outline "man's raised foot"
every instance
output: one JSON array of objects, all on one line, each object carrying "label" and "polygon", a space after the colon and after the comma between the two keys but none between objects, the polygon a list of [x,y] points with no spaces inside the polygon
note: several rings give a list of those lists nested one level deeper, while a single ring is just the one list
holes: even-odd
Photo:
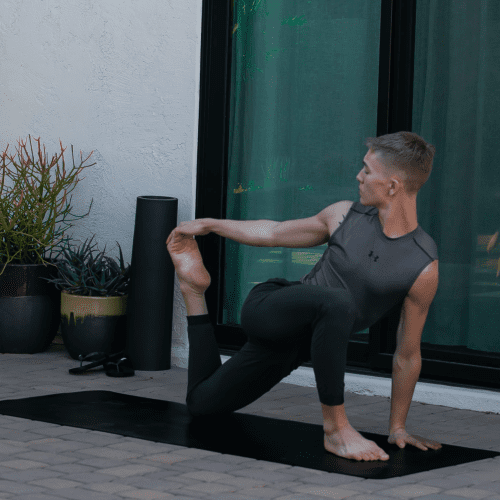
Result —
[{"label": "man's raised foot", "polygon": [[199,251],[198,245],[194,238],[184,237],[176,234],[169,242],[167,247],[176,271],[179,281],[181,290],[183,294],[193,294],[203,295],[206,289],[210,286],[211,278],[203,263],[201,255]]}]

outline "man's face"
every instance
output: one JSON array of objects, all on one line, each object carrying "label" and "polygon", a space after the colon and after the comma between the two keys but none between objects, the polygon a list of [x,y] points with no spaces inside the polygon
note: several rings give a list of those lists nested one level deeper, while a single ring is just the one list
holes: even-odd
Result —
[{"label": "man's face", "polygon": [[360,203],[366,206],[378,206],[379,203],[384,196],[384,193],[387,188],[388,179],[388,175],[385,170],[384,166],[370,149],[363,159],[363,167],[355,179],[359,182],[360,196]]}]

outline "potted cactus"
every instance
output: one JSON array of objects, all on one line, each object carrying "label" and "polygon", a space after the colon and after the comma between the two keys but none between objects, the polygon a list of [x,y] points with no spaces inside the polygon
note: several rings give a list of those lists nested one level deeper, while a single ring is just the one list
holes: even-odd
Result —
[{"label": "potted cactus", "polygon": [[70,246],[63,248],[64,258],[57,262],[57,278],[42,278],[54,284],[61,292],[61,334],[66,348],[73,359],[80,359],[92,352],[113,353],[125,350],[126,336],[126,309],[128,293],[130,264],[125,267],[121,248],[117,241],[120,252],[120,265],[102,252],[94,258],[93,249],[90,245],[94,235],[89,242],[85,241],[82,246],[74,250]]}]

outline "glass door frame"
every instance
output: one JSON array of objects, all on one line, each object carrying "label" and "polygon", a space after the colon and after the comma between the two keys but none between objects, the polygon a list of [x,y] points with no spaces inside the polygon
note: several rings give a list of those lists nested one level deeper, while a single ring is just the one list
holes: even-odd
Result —
[{"label": "glass door frame", "polygon": [[[201,44],[200,94],[195,218],[207,218],[224,219],[227,202],[227,183],[230,95],[231,90],[232,18],[233,0],[203,0]],[[377,136],[402,130],[412,130],[413,83],[417,0],[382,0]],[[422,368],[419,380],[463,387],[498,389],[491,380],[499,380],[498,357],[471,353],[453,352],[437,347],[422,350]],[[211,277],[211,285],[205,294],[209,316],[212,322],[220,352],[230,356],[236,353],[247,340],[239,324],[222,324],[224,287],[225,239],[211,232],[207,236],[196,237],[204,263]],[[347,372],[391,377],[393,355],[402,302],[369,329],[369,343],[350,340],[347,357]],[[311,361],[302,364],[312,368]]]}]

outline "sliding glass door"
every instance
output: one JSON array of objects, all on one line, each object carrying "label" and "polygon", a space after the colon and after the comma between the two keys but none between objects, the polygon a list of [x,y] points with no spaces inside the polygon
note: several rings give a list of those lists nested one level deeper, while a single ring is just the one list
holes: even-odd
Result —
[{"label": "sliding glass door", "polygon": [[[461,361],[467,353],[479,362],[480,356],[488,366],[500,368],[500,245],[491,240],[500,229],[500,170],[498,166],[498,141],[496,135],[500,127],[500,39],[499,35],[500,5],[496,0],[466,0],[459,2],[417,0],[413,110],[412,130],[436,146],[437,150],[431,179],[418,195],[418,222],[427,229],[438,245],[440,258],[440,285],[423,334],[422,345],[428,358]],[[500,374],[496,380],[500,387]]]},{"label": "sliding glass door", "polygon": [[[438,243],[441,280],[422,335],[422,380],[438,380],[496,388],[500,379],[500,335],[498,327],[500,282],[500,182],[494,133],[499,130],[500,44],[497,27],[500,20],[500,4],[494,0],[465,0],[456,3],[443,0],[259,0],[236,0],[228,5],[225,0],[204,0],[204,10],[196,217],[242,220],[266,219],[280,221],[309,217],[340,200],[359,201],[356,177],[366,150],[364,138],[404,130],[414,131],[437,148],[432,175],[417,197],[418,224]],[[296,281],[309,272],[324,252],[326,245],[313,248],[260,248],[239,244],[212,234],[196,239],[213,281],[205,296],[221,352],[234,354],[247,340],[240,326],[241,307],[253,286],[276,276]],[[348,371],[378,371],[390,375],[400,309],[396,308],[368,330],[351,335],[348,354]]]}]

